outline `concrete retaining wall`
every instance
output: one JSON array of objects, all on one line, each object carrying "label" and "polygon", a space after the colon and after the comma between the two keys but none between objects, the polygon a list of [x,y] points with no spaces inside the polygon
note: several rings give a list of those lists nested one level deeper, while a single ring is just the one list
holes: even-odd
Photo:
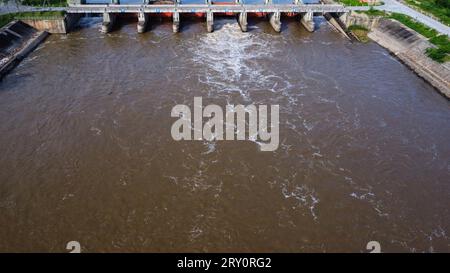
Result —
[{"label": "concrete retaining wall", "polygon": [[347,27],[354,25],[357,25],[366,27],[367,29],[371,29],[377,26],[378,23],[381,18],[382,17],[370,17],[366,14],[362,13],[358,13],[353,11],[352,12],[346,15],[345,18],[344,22]]},{"label": "concrete retaining wall", "polygon": [[46,31],[50,33],[55,33],[62,34],[67,33],[66,24],[65,20],[62,18],[60,19],[22,19],[23,22],[29,25],[38,30],[42,31]]},{"label": "concrete retaining wall", "polygon": [[378,23],[367,36],[388,50],[396,56],[406,65],[427,81],[444,95],[448,98],[450,98],[450,64],[441,64],[434,61],[425,55],[425,50],[428,48],[433,46],[427,39],[411,29],[410,29],[398,22],[390,19],[380,19]]},{"label": "concrete retaining wall", "polygon": [[24,19],[20,20],[40,31],[45,31],[50,33],[61,34],[65,34],[75,27],[81,15],[75,14],[68,14],[61,18],[56,18],[42,19],[36,18]]},{"label": "concrete retaining wall", "polygon": [[10,23],[1,29],[0,30],[0,79],[23,59],[47,37],[48,33],[44,31],[39,31],[20,21],[15,21]]}]

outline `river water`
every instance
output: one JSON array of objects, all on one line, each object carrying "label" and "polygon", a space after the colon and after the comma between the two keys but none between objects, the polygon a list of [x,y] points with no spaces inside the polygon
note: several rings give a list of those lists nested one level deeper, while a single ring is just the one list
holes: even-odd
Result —
[{"label": "river water", "polygon": [[[100,18],[85,18],[80,21],[81,28],[67,35],[53,35],[0,82],[0,251],[43,251],[65,252],[66,243],[73,240],[80,242],[83,251],[181,251],[336,252],[365,252],[368,241],[379,241],[382,251],[409,252],[450,251],[450,102],[376,44],[351,43],[332,30],[323,19],[317,18],[318,30],[310,35],[294,20],[285,20],[282,33],[274,33],[269,24],[262,20],[250,20],[249,33],[242,33],[234,19],[216,19],[216,32],[206,33],[205,22],[183,21],[182,33],[173,34],[171,23],[155,23],[149,32],[138,36],[135,23],[125,24],[111,34],[100,34]],[[169,131],[175,119],[170,116],[171,108],[177,104],[193,105],[194,96],[203,96],[203,104],[280,104],[280,146],[275,152],[261,152],[257,143],[250,141],[173,141]]]}]

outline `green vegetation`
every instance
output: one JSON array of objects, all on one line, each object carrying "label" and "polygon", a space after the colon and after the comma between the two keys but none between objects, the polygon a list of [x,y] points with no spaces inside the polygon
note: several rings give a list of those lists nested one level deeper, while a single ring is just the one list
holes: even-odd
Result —
[{"label": "green vegetation", "polygon": [[392,13],[388,18],[394,19],[398,21],[422,35],[429,38],[430,43],[434,44],[438,48],[428,48],[426,51],[427,56],[438,62],[442,63],[450,60],[450,42],[449,38],[445,35],[441,35],[435,30],[430,28],[406,15],[396,13]]},{"label": "green vegetation", "polygon": [[437,46],[437,48],[428,48],[426,52],[429,57],[439,62],[443,62],[450,61],[450,41],[447,35],[440,35],[432,38],[429,41],[433,44]]},{"label": "green vegetation", "polygon": [[367,35],[369,31],[366,27],[359,25],[353,25],[349,27],[348,26],[348,30],[352,32],[357,38],[360,41],[365,43],[370,41]]},{"label": "green vegetation", "polygon": [[427,56],[436,61],[441,63],[445,62],[450,61],[450,58],[449,51],[439,47],[437,48],[430,48],[426,49],[426,52]]},{"label": "green vegetation", "polygon": [[379,16],[386,17],[387,15],[387,13],[385,11],[377,10],[372,7],[370,7],[369,10],[365,11],[356,11],[359,13],[364,13],[370,16]]},{"label": "green vegetation", "polygon": [[64,11],[38,11],[34,12],[21,12],[15,13],[14,19],[24,19],[31,18],[42,19],[51,18],[49,19],[55,18],[59,18],[64,17],[65,13]]},{"label": "green vegetation", "polygon": [[346,6],[373,6],[382,5],[385,3],[381,1],[375,2],[377,3],[372,3],[370,4],[366,2],[360,2],[360,0],[335,0],[341,3]]},{"label": "green vegetation", "polygon": [[346,6],[368,6],[368,3],[361,2],[358,0],[337,0],[341,3]]},{"label": "green vegetation", "polygon": [[406,3],[412,6],[414,6],[422,10],[426,13],[428,13],[432,15],[448,26],[450,26],[450,1],[448,0],[405,0]]},{"label": "green vegetation", "polygon": [[431,38],[439,34],[436,30],[432,29],[421,23],[406,15],[401,14],[397,13],[393,13],[387,18],[391,18],[396,20],[400,22],[406,26],[414,30],[424,36],[428,38]]},{"label": "green vegetation", "polygon": [[[436,61],[441,63],[445,62],[450,61],[450,41],[448,35],[440,35],[436,30],[432,29],[421,23],[406,15],[401,14],[397,13],[386,13],[383,11],[379,11],[371,8],[367,11],[359,11],[359,13],[364,13],[370,16],[380,16],[396,20],[427,38],[428,38],[430,43],[437,47],[429,47],[426,51],[427,56]],[[361,34],[362,30],[356,32],[349,28],[357,36]],[[450,4],[450,0],[445,0]]]},{"label": "green vegetation", "polygon": [[0,15],[0,27],[2,27],[7,24],[13,20],[18,19],[49,19],[60,18],[64,16],[66,12],[62,11],[43,11],[39,12],[24,12],[12,13]]},{"label": "green vegetation", "polygon": [[62,7],[67,6],[67,1],[65,0],[22,0],[22,4],[24,5],[40,7],[42,6],[53,7]]},{"label": "green vegetation", "polygon": [[347,28],[351,31],[356,30],[363,30],[368,31],[368,30],[365,26],[359,25],[352,25]]},{"label": "green vegetation", "polygon": [[20,5],[39,7],[63,7],[67,6],[67,0],[0,0],[0,3],[9,4],[15,6],[13,5],[22,6]]},{"label": "green vegetation", "polygon": [[14,20],[14,14],[2,14],[4,15],[0,15],[0,27],[2,27],[7,24],[13,20]]}]

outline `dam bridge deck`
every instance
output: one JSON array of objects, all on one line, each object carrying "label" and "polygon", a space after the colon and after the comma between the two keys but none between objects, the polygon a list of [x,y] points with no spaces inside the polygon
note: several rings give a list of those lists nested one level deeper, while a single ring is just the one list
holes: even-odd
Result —
[{"label": "dam bridge deck", "polygon": [[320,14],[326,16],[330,14],[346,14],[349,10],[342,5],[336,4],[303,4],[300,0],[296,0],[291,4],[273,4],[271,0],[267,0],[267,4],[245,4],[241,3],[231,4],[213,4],[209,1],[204,4],[182,4],[176,2],[172,4],[119,4],[119,0],[115,0],[117,3],[109,4],[84,4],[80,3],[72,4],[66,9],[67,15],[76,16],[82,14],[103,14],[103,19],[102,32],[109,32],[113,27],[117,15],[131,13],[138,14],[138,23],[137,27],[139,33],[145,32],[150,19],[149,14],[168,14],[173,17],[173,31],[178,32],[180,28],[180,14],[202,14],[206,15],[206,23],[208,32],[212,32],[214,28],[214,14],[236,14],[242,31],[247,31],[247,14],[256,13],[266,14],[275,31],[281,32],[281,14],[284,13],[298,14],[301,22],[308,31],[314,31],[314,26],[313,15]]},{"label": "dam bridge deck", "polygon": [[190,13],[204,13],[208,12],[217,13],[239,13],[243,12],[252,13],[264,13],[279,12],[286,13],[290,12],[299,13],[305,13],[309,12],[318,13],[342,13],[350,11],[342,5],[336,4],[229,4],[225,5],[205,4],[144,4],[140,5],[136,4],[74,4],[65,9],[67,13],[102,13],[106,12],[111,13],[137,13],[141,12],[148,13],[163,13],[167,12]]}]

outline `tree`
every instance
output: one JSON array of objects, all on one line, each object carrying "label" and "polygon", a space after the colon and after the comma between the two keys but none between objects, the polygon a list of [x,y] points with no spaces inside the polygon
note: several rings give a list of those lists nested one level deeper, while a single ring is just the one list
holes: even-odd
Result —
[{"label": "tree", "polygon": [[7,0],[5,1],[12,2],[15,4],[15,5],[18,11],[20,12],[20,8],[23,3],[23,0]]},{"label": "tree", "polygon": [[437,0],[435,1],[436,5],[437,5],[441,7],[450,9],[450,0]]},{"label": "tree", "polygon": [[3,5],[7,5],[9,1],[10,3],[10,0],[0,0],[0,4]]}]

